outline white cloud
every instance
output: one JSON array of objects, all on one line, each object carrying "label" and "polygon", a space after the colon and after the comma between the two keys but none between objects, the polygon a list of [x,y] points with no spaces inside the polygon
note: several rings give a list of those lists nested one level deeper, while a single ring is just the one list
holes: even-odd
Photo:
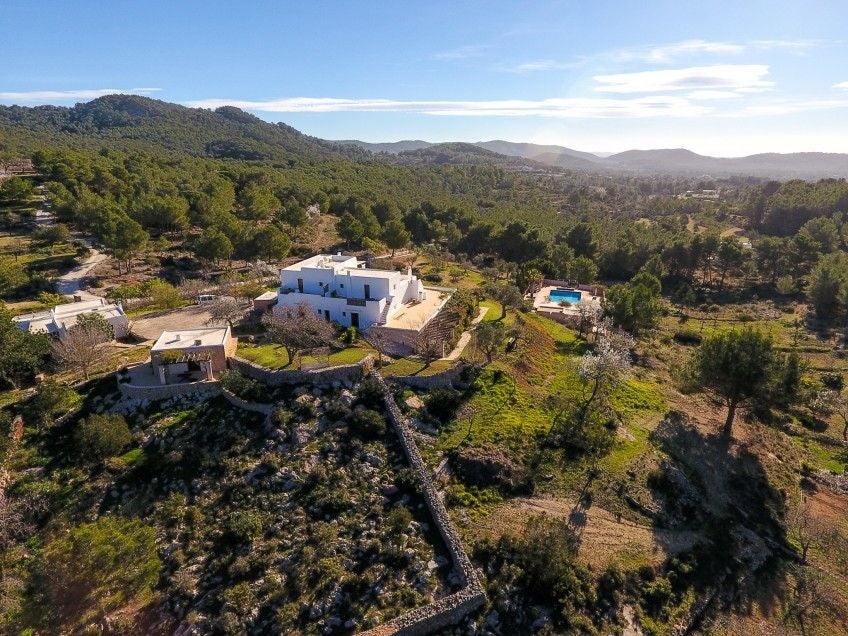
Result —
[{"label": "white cloud", "polygon": [[821,99],[817,100],[794,100],[775,101],[770,103],[749,105],[739,110],[727,112],[724,116],[733,117],[762,116],[776,116],[794,114],[806,112],[826,110],[848,109],[848,99]]},{"label": "white cloud", "polygon": [[78,100],[90,100],[110,94],[132,94],[145,95],[160,91],[160,88],[136,88],[126,89],[105,88],[101,89],[83,89],[59,91],[54,90],[15,92],[0,92],[0,101],[16,103],[51,103]]},{"label": "white cloud", "polygon": [[740,96],[738,92],[713,90],[696,90],[698,91],[693,91],[687,94],[687,97],[693,100],[717,100],[737,98]]},{"label": "white cloud", "polygon": [[652,96],[629,99],[595,98],[554,98],[538,100],[499,100],[465,101],[437,100],[408,101],[375,99],[310,98],[304,97],[269,100],[256,100],[211,99],[189,102],[185,105],[203,108],[215,108],[227,105],[238,107],[248,111],[271,112],[309,112],[316,113],[339,112],[400,112],[442,116],[543,117],[566,119],[577,118],[619,118],[682,117],[703,115],[710,112],[711,108],[695,104],[683,97],[667,96]]},{"label": "white cloud", "polygon": [[641,93],[683,90],[725,90],[747,91],[753,89],[760,90],[772,87],[773,83],[763,79],[768,73],[769,67],[765,65],[713,65],[687,68],[603,75],[594,76],[594,80],[600,84],[596,89],[603,92],[624,93]]},{"label": "white cloud", "polygon": [[780,49],[801,53],[820,44],[818,40],[756,40],[744,42],[723,42],[709,41],[702,39],[692,39],[669,44],[653,46],[627,48],[618,50],[613,53],[613,59],[620,62],[631,61],[639,61],[660,64],[670,62],[681,57],[703,55],[736,55],[747,52]]},{"label": "white cloud", "polygon": [[442,61],[451,61],[462,60],[470,58],[480,57],[487,47],[483,45],[465,45],[453,49],[436,53],[432,57],[434,59]]},{"label": "white cloud", "polygon": [[585,64],[588,58],[581,58],[576,60],[568,62],[564,62],[550,59],[543,59],[511,64],[498,64],[494,69],[502,72],[523,74],[524,73],[553,71],[556,70],[567,70],[581,67]]},{"label": "white cloud", "polygon": [[848,81],[843,81],[845,82],[841,82],[834,85],[833,88],[839,89],[843,89],[848,90]]}]

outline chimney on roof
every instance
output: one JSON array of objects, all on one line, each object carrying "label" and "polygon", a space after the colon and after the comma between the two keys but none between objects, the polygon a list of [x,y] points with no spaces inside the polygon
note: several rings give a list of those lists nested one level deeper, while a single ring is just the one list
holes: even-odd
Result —
[{"label": "chimney on roof", "polygon": [[195,346],[199,346],[202,344],[202,340],[200,339],[195,339],[194,344]]},{"label": "chimney on roof", "polygon": [[181,334],[177,333],[176,335],[175,333],[175,341],[180,341],[181,339]]}]

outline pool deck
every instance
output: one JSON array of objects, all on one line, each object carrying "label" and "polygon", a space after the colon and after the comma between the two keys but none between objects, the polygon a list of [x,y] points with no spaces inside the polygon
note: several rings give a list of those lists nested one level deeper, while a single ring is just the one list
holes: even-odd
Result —
[{"label": "pool deck", "polygon": [[[560,286],[544,286],[533,296],[533,306],[535,311],[545,313],[559,313],[571,315],[577,315],[578,311],[574,305],[568,306],[563,306],[558,303],[549,301],[548,298],[551,291],[564,288]],[[572,289],[572,291],[581,294],[581,300],[590,300],[596,303],[600,304],[601,298],[593,295],[588,291]]]}]

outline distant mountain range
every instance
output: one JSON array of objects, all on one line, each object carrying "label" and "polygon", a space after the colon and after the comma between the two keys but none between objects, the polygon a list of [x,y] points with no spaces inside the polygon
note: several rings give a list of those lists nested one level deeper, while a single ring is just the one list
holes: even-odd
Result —
[{"label": "distant mountain range", "polygon": [[[765,153],[736,158],[724,158],[705,156],[683,149],[632,150],[604,156],[555,145],[544,145],[494,140],[469,144],[498,154],[526,159],[545,165],[571,170],[594,172],[636,172],[642,174],[663,174],[695,176],[751,176],[771,178],[805,178],[848,177],[848,154],[807,152],[801,153]],[[402,154],[426,152],[435,153],[441,148],[449,150],[460,144],[454,143],[444,144],[413,140],[384,143],[371,143],[354,140],[336,141],[339,145],[350,145],[376,153]]]},{"label": "distant mountain range", "polygon": [[28,107],[0,106],[0,152],[25,154],[35,148],[53,145],[95,148],[112,146],[139,149],[157,149],[225,159],[287,161],[291,162],[336,157],[365,161],[379,160],[412,165],[474,164],[497,165],[516,170],[549,171],[553,168],[600,174],[658,174],[719,177],[734,176],[785,179],[795,177],[814,179],[830,177],[848,177],[848,154],[804,153],[754,155],[738,158],[719,158],[700,155],[684,149],[632,150],[607,156],[579,151],[562,146],[502,141],[431,143],[419,139],[387,143],[368,143],[355,140],[329,141],[306,135],[283,123],[270,123],[233,107],[222,107],[213,111],[188,107],[134,95],[108,95],[70,108],[51,106]]}]

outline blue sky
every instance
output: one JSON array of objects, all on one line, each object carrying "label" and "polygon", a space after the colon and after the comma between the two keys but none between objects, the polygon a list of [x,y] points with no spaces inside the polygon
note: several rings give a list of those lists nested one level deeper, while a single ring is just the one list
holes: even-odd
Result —
[{"label": "blue sky", "polygon": [[331,139],[354,138],[378,142],[417,138],[431,141],[500,139],[558,144],[589,151],[617,151],[633,148],[682,147],[719,156],[810,150],[848,152],[848,11],[843,0],[811,2],[709,1],[416,2],[402,1],[219,2],[214,0],[167,2],[40,2],[4,0],[0,28],[5,60],[0,69],[0,103],[69,105],[108,92],[134,92],[202,108],[232,103],[270,121],[283,121],[309,134]]}]

